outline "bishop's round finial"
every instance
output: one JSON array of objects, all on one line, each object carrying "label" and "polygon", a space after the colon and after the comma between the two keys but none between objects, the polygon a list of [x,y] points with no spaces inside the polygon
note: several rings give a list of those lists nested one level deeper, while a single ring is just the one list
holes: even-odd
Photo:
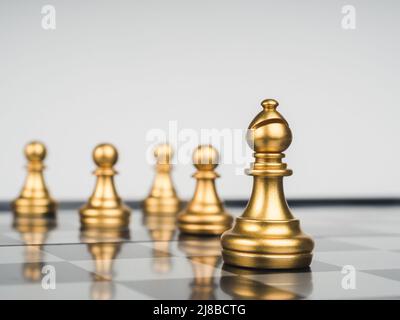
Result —
[{"label": "bishop's round finial", "polygon": [[45,159],[47,151],[45,145],[42,143],[37,141],[33,141],[26,145],[25,150],[25,154],[28,161],[42,161]]},{"label": "bishop's round finial", "polygon": [[109,144],[101,144],[97,146],[96,147],[93,152],[93,159],[96,164],[100,167],[104,168],[108,168],[114,166],[116,163],[118,159],[118,153],[116,149],[113,145]]},{"label": "bishop's round finial", "polygon": [[199,145],[195,150],[193,154],[193,162],[196,168],[200,170],[211,170],[215,169],[218,165],[219,159],[219,154],[217,150],[211,145]]},{"label": "bishop's round finial", "polygon": [[156,147],[154,151],[154,157],[155,157],[158,164],[169,164],[171,159],[173,156],[173,150],[170,144],[165,143],[157,146]]},{"label": "bishop's round finial", "polygon": [[250,147],[257,153],[281,153],[287,149],[290,145],[292,140],[292,134],[287,122],[280,113],[275,110],[279,104],[275,99],[264,99],[261,104],[264,109],[263,111],[259,113],[249,126],[249,129],[247,137],[247,141]]},{"label": "bishop's round finial", "polygon": [[264,109],[268,109],[275,110],[279,105],[278,101],[277,101],[273,99],[266,99],[262,101],[261,104],[262,105]]}]

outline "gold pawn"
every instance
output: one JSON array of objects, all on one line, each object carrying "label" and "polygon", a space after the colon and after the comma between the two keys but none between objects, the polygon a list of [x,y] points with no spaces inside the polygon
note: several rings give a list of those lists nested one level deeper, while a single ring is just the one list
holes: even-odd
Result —
[{"label": "gold pawn", "polygon": [[16,215],[20,216],[35,217],[45,217],[52,218],[55,216],[56,208],[56,203],[51,197],[45,183],[43,173],[45,167],[43,163],[47,153],[45,145],[34,140],[25,147],[25,155],[28,161],[27,167],[28,173],[23,187],[19,196],[12,204],[12,209]]},{"label": "gold pawn", "polygon": [[314,244],[313,240],[301,231],[299,220],[294,218],[288,206],[284,195],[283,184],[283,176],[290,176],[292,172],[282,160],[284,156],[283,152],[288,148],[292,140],[292,135],[288,124],[281,114],[276,111],[279,102],[272,99],[267,99],[262,102],[263,109],[250,124],[247,139],[248,144],[254,151],[255,161],[245,173],[254,177],[252,196],[242,216],[236,219],[234,227],[223,234],[221,239],[223,248],[222,253],[225,263],[241,267],[268,269],[279,269],[302,268],[308,267],[311,263]]},{"label": "gold pawn", "polygon": [[171,162],[173,155],[172,147],[168,144],[160,144],[154,151],[154,155],[156,159],[156,173],[152,187],[148,197],[144,200],[143,209],[145,213],[154,214],[175,214],[179,211],[180,205],[180,201],[177,195],[172,181],[171,174],[172,167]]},{"label": "gold pawn", "polygon": [[193,152],[193,162],[198,171],[193,176],[196,180],[196,188],[192,199],[184,210],[178,215],[178,226],[181,232],[189,234],[206,235],[219,235],[231,227],[232,221],[232,217],[226,212],[222,203],[217,193],[214,180],[220,176],[214,170],[218,166],[219,156],[218,152],[212,145],[201,145]]},{"label": "gold pawn", "polygon": [[97,177],[95,188],[93,193],[86,204],[80,210],[80,217],[82,228],[114,228],[119,229],[128,227],[130,218],[130,208],[125,205],[117,193],[114,182],[114,177],[118,172],[113,168],[118,159],[118,153],[115,147],[110,144],[100,144],[93,150],[93,159],[98,167],[94,173]]}]

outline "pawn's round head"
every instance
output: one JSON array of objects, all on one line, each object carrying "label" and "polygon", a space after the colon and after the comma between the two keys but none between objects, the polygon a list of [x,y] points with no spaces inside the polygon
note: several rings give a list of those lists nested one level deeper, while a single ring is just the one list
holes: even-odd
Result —
[{"label": "pawn's round head", "polygon": [[93,159],[97,166],[102,167],[113,167],[116,163],[118,159],[118,153],[116,149],[113,145],[109,144],[101,144],[97,146],[96,147],[93,152]]},{"label": "pawn's round head", "polygon": [[265,99],[261,104],[264,110],[260,113],[257,116],[250,125],[247,137],[247,141],[250,147],[257,153],[280,153],[286,150],[290,146],[292,139],[292,134],[288,124],[281,114],[275,111],[279,104],[275,99]]},{"label": "pawn's round head", "polygon": [[37,141],[33,141],[29,143],[28,143],[25,148],[25,154],[28,161],[42,161],[45,159],[47,151],[45,145],[42,143]]},{"label": "pawn's round head", "polygon": [[211,145],[200,145],[200,146],[196,148],[193,154],[193,162],[196,168],[200,170],[211,170],[215,169],[218,165],[219,159],[219,154],[217,150]]},{"label": "pawn's round head", "polygon": [[157,146],[156,147],[154,151],[154,156],[156,159],[157,163],[162,164],[169,164],[173,156],[173,150],[171,146],[171,145],[164,143],[166,144],[161,144]]}]

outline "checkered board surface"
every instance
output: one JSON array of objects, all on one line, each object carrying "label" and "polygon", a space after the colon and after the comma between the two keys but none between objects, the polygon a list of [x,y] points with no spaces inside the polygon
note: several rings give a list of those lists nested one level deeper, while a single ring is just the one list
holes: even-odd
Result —
[{"label": "checkered board surface", "polygon": [[[0,212],[0,299],[240,299],[244,298],[263,299],[400,299],[400,206],[347,206],[323,207],[293,207],[293,213],[301,220],[302,230],[313,236],[316,244],[311,270],[289,271],[240,271],[224,266],[219,255],[218,243],[211,239],[205,240],[181,239],[178,231],[163,232],[163,224],[151,232],[139,210],[134,210],[129,239],[118,238],[99,241],[96,248],[96,239],[86,240],[80,232],[77,210],[62,210],[58,212],[57,227],[44,234],[21,233],[12,227],[13,218],[10,212]],[[51,265],[55,271],[55,289],[44,289],[43,284],[43,266]],[[353,266],[355,270],[355,288],[344,289],[342,268],[347,265]],[[95,259],[93,252],[115,252],[109,258]],[[236,216],[242,212],[242,208],[227,208]]]}]

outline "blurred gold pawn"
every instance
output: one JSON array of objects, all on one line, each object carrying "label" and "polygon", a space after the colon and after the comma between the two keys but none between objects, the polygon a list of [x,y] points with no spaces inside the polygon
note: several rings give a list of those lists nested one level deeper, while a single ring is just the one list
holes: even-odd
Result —
[{"label": "blurred gold pawn", "polygon": [[290,176],[292,172],[282,160],[284,156],[283,152],[290,146],[292,139],[292,134],[287,122],[277,110],[278,102],[272,99],[267,99],[262,102],[263,109],[250,124],[247,139],[248,144],[254,151],[255,161],[246,172],[249,175],[253,176],[253,190],[247,206],[242,216],[237,218],[233,228],[222,235],[221,240],[223,249],[222,254],[225,263],[235,266],[264,269],[280,269],[305,268],[309,266],[312,260],[313,240],[301,231],[299,220],[294,218],[286,202],[283,186],[283,176]]},{"label": "blurred gold pawn", "polygon": [[28,161],[27,167],[28,173],[22,190],[19,196],[12,204],[12,208],[15,213],[20,216],[41,217],[54,217],[56,210],[56,203],[51,197],[45,183],[43,173],[45,167],[43,163],[47,153],[45,145],[35,141],[28,144],[25,148],[25,155]]},{"label": "blurred gold pawn", "polygon": [[144,200],[143,207],[145,213],[156,214],[175,214],[179,211],[180,201],[177,195],[172,181],[171,174],[172,167],[171,162],[173,155],[172,147],[168,144],[160,144],[154,151],[154,155],[156,159],[156,173],[152,187],[148,197]]},{"label": "blurred gold pawn", "polygon": [[110,144],[100,144],[93,150],[93,159],[98,167],[94,173],[97,177],[95,188],[93,193],[86,204],[80,209],[80,217],[82,228],[115,228],[119,229],[128,227],[130,218],[130,208],[125,205],[117,193],[114,182],[114,177],[117,173],[114,167],[118,159],[118,153],[115,147]]},{"label": "blurred gold pawn", "polygon": [[196,187],[194,195],[192,199],[184,210],[178,215],[178,226],[181,232],[190,234],[205,235],[219,235],[231,227],[232,221],[232,217],[226,212],[222,203],[217,193],[214,180],[220,176],[214,170],[218,165],[219,155],[216,149],[210,145],[202,145],[195,149],[193,156],[193,162],[198,171],[193,176],[196,180]]}]

